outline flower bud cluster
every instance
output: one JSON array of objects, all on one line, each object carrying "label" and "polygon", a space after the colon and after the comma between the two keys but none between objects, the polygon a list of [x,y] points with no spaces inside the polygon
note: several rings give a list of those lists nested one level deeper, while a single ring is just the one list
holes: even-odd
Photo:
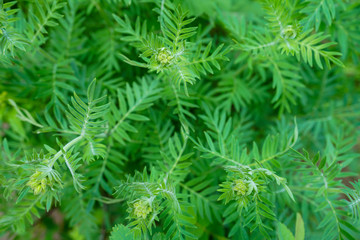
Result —
[{"label": "flower bud cluster", "polygon": [[245,196],[247,192],[248,188],[246,183],[241,179],[237,179],[239,180],[235,180],[234,183],[235,184],[234,188],[233,188],[237,195],[240,195]]},{"label": "flower bud cluster", "polygon": [[37,195],[45,192],[47,188],[47,186],[52,186],[53,182],[47,177],[43,177],[42,174],[42,172],[38,171],[36,171],[30,178],[30,179],[27,184],[33,191],[35,195]]},{"label": "flower bud cluster", "polygon": [[152,212],[152,208],[149,203],[149,201],[141,199],[142,200],[138,200],[133,204],[134,210],[134,214],[136,217],[145,219],[150,212]]},{"label": "flower bud cluster", "polygon": [[160,64],[165,66],[166,65],[170,64],[170,63],[173,58],[173,56],[172,56],[170,51],[164,47],[160,49],[159,49],[158,53],[156,57],[156,59]]},{"label": "flower bud cluster", "polygon": [[282,29],[281,33],[280,31],[280,36],[284,39],[295,39],[300,30],[300,26],[299,28],[298,24],[294,24],[296,25],[288,25]]}]

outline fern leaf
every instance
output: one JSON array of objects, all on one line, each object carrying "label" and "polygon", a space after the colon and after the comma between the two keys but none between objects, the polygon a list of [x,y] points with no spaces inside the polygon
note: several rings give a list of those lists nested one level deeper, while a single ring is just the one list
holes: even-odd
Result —
[{"label": "fern leaf", "polygon": [[42,0],[36,2],[36,6],[35,10],[33,9],[29,9],[32,13],[29,20],[30,22],[27,32],[27,35],[31,43],[38,41],[39,46],[40,45],[46,42],[45,34],[47,34],[46,27],[54,27],[58,25],[57,21],[64,16],[58,13],[59,9],[63,8],[66,3],[56,0],[51,3]]},{"label": "fern leaf", "polygon": [[342,55],[337,52],[328,51],[324,50],[326,48],[335,44],[335,43],[331,42],[322,44],[318,44],[329,36],[324,35],[321,33],[317,33],[313,35],[309,36],[307,35],[313,30],[308,30],[300,35],[296,40],[299,47],[296,53],[297,58],[299,61],[301,56],[305,63],[307,63],[311,66],[313,66],[313,59],[315,59],[316,64],[323,70],[323,65],[321,61],[321,57],[325,61],[326,65],[330,68],[330,63],[333,63],[339,66],[344,66],[342,62],[335,57]]},{"label": "fern leaf", "polygon": [[275,106],[280,108],[279,114],[285,111],[291,112],[291,104],[295,105],[297,104],[296,99],[300,97],[300,93],[299,90],[305,86],[300,82],[301,77],[296,73],[299,72],[299,68],[287,62],[283,61],[275,61],[271,59],[272,67],[271,69],[273,73],[273,88],[277,89],[272,101],[274,104],[275,102]]},{"label": "fern leaf", "polygon": [[89,86],[87,94],[88,102],[86,105],[74,92],[74,97],[71,99],[73,106],[68,106],[69,110],[67,113],[71,126],[72,130],[76,132],[83,137],[87,137],[95,135],[104,132],[104,126],[105,121],[100,120],[106,113],[110,104],[97,105],[105,100],[106,96],[101,97],[96,99],[94,98],[95,86],[96,81],[94,80]]},{"label": "fern leaf", "polygon": [[164,11],[164,20],[165,26],[162,31],[169,41],[169,43],[172,47],[172,52],[176,54],[182,49],[184,44],[184,40],[193,36],[196,32],[197,27],[184,27],[193,22],[196,18],[185,19],[189,13],[185,11],[179,6],[174,9],[174,13],[173,13],[165,8]]},{"label": "fern leaf", "polygon": [[134,235],[129,228],[123,225],[117,225],[113,227],[111,233],[110,240],[119,240],[123,239],[134,240]]},{"label": "fern leaf", "polygon": [[145,116],[138,113],[150,107],[159,97],[157,94],[161,91],[158,85],[158,81],[155,80],[150,83],[149,84],[147,79],[143,79],[139,85],[134,83],[132,87],[129,85],[126,86],[126,89],[118,91],[118,102],[120,107],[121,108],[117,109],[114,102],[110,105],[111,112],[113,116],[108,115],[108,119],[110,127],[110,130],[108,131],[108,135],[112,136],[115,140],[122,144],[126,141],[131,141],[129,133],[133,133],[137,132],[136,128],[129,123],[128,120],[137,121],[148,121],[148,118]]},{"label": "fern leaf", "polygon": [[35,223],[34,222],[34,218],[40,218],[40,215],[39,210],[43,209],[43,208],[40,202],[42,196],[36,196],[32,195],[34,196],[29,196],[20,203],[19,206],[12,211],[6,215],[1,216],[0,221],[0,229],[3,229],[10,226],[17,232],[22,233],[26,232],[25,231],[25,225],[27,222],[31,224]]},{"label": "fern leaf", "polygon": [[336,8],[342,7],[343,9],[344,5],[341,1],[335,0],[307,0],[306,3],[306,7],[301,10],[300,12],[305,14],[306,15],[301,21],[301,22],[306,30],[315,27],[316,30],[318,30],[320,26],[324,19],[325,18],[327,25],[331,25],[334,18],[335,18],[336,14]]}]

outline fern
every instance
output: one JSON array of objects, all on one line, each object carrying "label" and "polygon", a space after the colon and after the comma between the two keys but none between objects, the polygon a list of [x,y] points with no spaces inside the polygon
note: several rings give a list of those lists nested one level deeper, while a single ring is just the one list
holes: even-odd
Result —
[{"label": "fern", "polygon": [[213,71],[209,63],[210,63],[218,69],[220,69],[219,60],[228,60],[225,56],[229,49],[222,50],[223,46],[221,45],[209,56],[211,46],[210,42],[201,54],[201,44],[199,47],[196,54],[193,55],[193,58],[189,58],[188,52],[192,50],[186,40],[196,34],[196,27],[184,27],[195,20],[194,18],[186,19],[187,14],[180,6],[173,9],[162,8],[161,17],[161,29],[165,38],[152,34],[147,35],[146,24],[140,25],[139,17],[136,22],[135,28],[132,28],[131,24],[126,17],[124,21],[115,15],[114,17],[121,27],[117,30],[131,36],[125,37],[126,41],[132,41],[136,42],[136,47],[142,52],[141,56],[147,64],[134,61],[122,55],[125,62],[134,66],[147,68],[151,71],[162,72],[178,86],[183,84],[186,95],[188,93],[187,88],[187,84],[194,84],[196,80],[200,78],[200,74],[212,73]]},{"label": "fern", "polygon": [[332,187],[336,188],[339,184],[334,181],[336,175],[341,169],[339,165],[335,162],[328,164],[326,158],[320,158],[318,154],[312,159],[310,159],[307,152],[303,155],[297,152],[296,154],[302,159],[306,161],[305,164],[310,166],[313,174],[314,182],[320,185],[321,187],[316,188],[317,195],[323,196],[324,202],[318,207],[322,210],[327,210],[326,214],[320,223],[318,227],[320,228],[324,228],[324,235],[322,236],[324,239],[329,238],[336,238],[340,239],[347,238],[352,238],[350,231],[355,230],[351,228],[348,230],[348,224],[343,222],[342,218],[346,217],[346,213],[338,208],[342,206],[331,197],[332,193],[334,189],[329,190]]},{"label": "fern", "polygon": [[346,193],[349,200],[349,201],[346,202],[350,211],[352,215],[351,215],[355,222],[359,220],[359,212],[360,208],[359,201],[359,188],[358,183],[352,183],[352,185],[353,189],[345,189],[344,192]]},{"label": "fern", "polygon": [[0,1],[0,221],[0,238],[26,239],[30,238],[99,239],[152,239],[156,240],[181,239],[297,239],[360,239],[359,203],[360,191],[358,178],[360,97],[358,80],[359,76],[360,37],[359,28],[360,4],[356,1],[322,0],[293,1],[289,0],[234,1],[230,0],[90,0],[60,0],[18,1]]},{"label": "fern", "polygon": [[157,160],[161,158],[161,152],[168,152],[168,142],[174,131],[174,128],[170,120],[160,120],[161,114],[157,111],[150,111],[150,121],[154,123],[150,129],[147,135],[147,141],[148,145],[143,148],[143,156],[149,164],[153,164]]},{"label": "fern", "polygon": [[14,231],[19,232],[25,232],[25,224],[30,221],[30,225],[34,223],[34,217],[35,217],[39,218],[40,216],[38,209],[41,206],[39,202],[40,198],[40,196],[34,196],[22,202],[20,206],[6,216],[3,216],[0,221],[1,225],[3,229],[9,226],[11,226]]},{"label": "fern", "polygon": [[261,103],[263,100],[258,96],[265,96],[268,94],[266,93],[267,87],[261,85],[262,81],[255,77],[249,79],[243,78],[236,78],[230,74],[226,74],[223,81],[219,82],[219,86],[212,91],[211,94],[215,99],[221,108],[225,108],[229,113],[233,107],[238,111],[243,108],[253,103]]},{"label": "fern", "polygon": [[96,221],[95,217],[87,211],[86,207],[86,203],[84,200],[82,195],[80,195],[69,199],[68,200],[70,204],[66,206],[63,206],[63,211],[66,212],[69,222],[70,226],[78,226],[81,236],[85,236],[88,238],[93,235],[99,230],[97,226],[95,221]]},{"label": "fern", "polygon": [[286,49],[286,47],[281,46],[286,53],[290,52],[293,56],[295,52],[298,60],[302,57],[303,61],[309,64],[312,68],[313,64],[313,60],[314,58],[318,67],[323,68],[323,65],[321,61],[321,56],[325,61],[327,66],[330,68],[330,62],[337,64],[335,65],[343,66],[342,62],[338,59],[334,57],[342,54],[335,52],[331,52],[323,50],[329,46],[333,45],[335,43],[328,43],[317,45],[320,41],[321,42],[329,36],[324,35],[320,33],[315,34],[308,37],[306,36],[313,30],[310,30],[303,33],[293,41],[297,44],[297,48],[295,51]]},{"label": "fern", "polygon": [[133,240],[134,238],[133,234],[131,232],[127,227],[122,225],[118,225],[118,226],[113,227],[112,233],[110,237],[111,240],[123,239],[127,238],[125,239]]},{"label": "fern", "polygon": [[[158,86],[158,82],[156,80],[151,82],[150,86],[146,79],[143,79],[140,86],[138,84],[134,84],[132,88],[130,85],[126,85],[126,90],[122,92],[118,91],[117,97],[120,108],[118,110],[113,102],[110,107],[112,115],[108,115],[109,127],[107,134],[113,136],[115,140],[124,145],[125,140],[130,141],[131,140],[128,132],[136,133],[138,131],[134,127],[127,122],[127,120],[140,121],[146,121],[149,119],[143,115],[136,113],[141,111],[150,107],[159,97],[155,95],[161,90]],[[124,95],[127,97],[125,101]]]},{"label": "fern", "polygon": [[26,46],[28,45],[28,41],[23,36],[23,35],[16,31],[13,26],[12,22],[16,21],[16,18],[12,15],[16,13],[19,9],[10,9],[12,6],[16,4],[16,1],[12,1],[4,4],[2,3],[0,7],[1,7],[0,12],[1,34],[0,43],[1,51],[2,55],[7,55],[8,51],[13,57],[15,49],[18,49],[24,51],[26,50]]},{"label": "fern", "polygon": [[299,90],[305,86],[299,81],[301,79],[297,72],[299,71],[297,67],[292,65],[287,62],[281,61],[282,60],[276,61],[270,60],[271,64],[272,64],[271,69],[273,73],[273,88],[277,89],[272,101],[274,104],[275,102],[275,106],[280,108],[279,112],[281,113],[285,110],[289,112],[291,111],[291,105],[296,105],[296,100],[300,95]]},{"label": "fern", "polygon": [[31,15],[29,15],[29,26],[27,32],[27,36],[31,43],[33,43],[37,41],[41,44],[45,43],[46,41],[45,35],[43,35],[47,33],[46,27],[53,27],[59,25],[56,21],[63,17],[57,11],[65,6],[65,3],[57,0],[50,4],[46,1],[40,1],[36,3],[36,7],[30,9]]},{"label": "fern", "polygon": [[309,29],[313,27],[317,30],[319,29],[320,25],[323,21],[323,20],[326,21],[327,25],[331,25],[333,20],[334,19],[336,15],[336,11],[335,9],[340,7],[344,7],[343,3],[340,1],[328,0],[325,0],[321,1],[306,1],[307,3],[306,7],[301,10],[302,13],[306,14],[306,16],[302,21],[303,26],[304,24],[305,29]]},{"label": "fern", "polygon": [[221,217],[219,211],[221,207],[216,202],[218,197],[215,193],[216,191],[216,187],[212,186],[211,187],[213,180],[206,180],[204,176],[199,176],[184,184],[180,184],[186,193],[190,195],[190,201],[196,208],[198,215],[203,219],[207,219],[211,222],[216,221],[220,222]]},{"label": "fern", "polygon": [[122,168],[124,163],[127,159],[119,150],[113,147],[108,147],[106,154],[104,156],[103,160],[94,161],[88,166],[89,170],[86,175],[87,180],[86,184],[87,194],[91,197],[87,206],[87,210],[93,209],[94,205],[97,200],[101,202],[102,196],[101,190],[103,190],[108,194],[114,194],[114,188],[119,181],[116,176],[123,173]]},{"label": "fern", "polygon": [[71,100],[74,107],[68,106],[70,110],[66,113],[70,121],[70,125],[73,131],[77,133],[82,137],[87,138],[103,132],[103,127],[104,121],[96,121],[100,118],[105,114],[109,104],[102,105],[98,106],[106,97],[106,96],[99,98],[94,98],[95,88],[95,80],[90,85],[87,92],[88,103],[86,105],[75,93],[73,98]]}]

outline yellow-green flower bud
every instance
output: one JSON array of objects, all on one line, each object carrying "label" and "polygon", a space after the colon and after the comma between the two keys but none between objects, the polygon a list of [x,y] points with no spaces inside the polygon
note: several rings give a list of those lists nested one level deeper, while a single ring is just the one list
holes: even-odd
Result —
[{"label": "yellow-green flower bud", "polygon": [[156,59],[160,64],[165,65],[169,64],[170,62],[173,58],[173,56],[172,56],[170,51],[164,47],[160,49],[156,57]]},{"label": "yellow-green flower bud", "polygon": [[33,191],[35,196],[36,195],[37,195],[45,192],[47,187],[50,183],[50,181],[46,178],[41,178],[41,175],[42,173],[38,171],[36,171],[30,178],[30,179],[27,184]]},{"label": "yellow-green flower bud", "polygon": [[283,39],[294,39],[297,35],[297,31],[296,27],[293,26],[293,25],[289,25],[287,26],[282,30],[280,34]]},{"label": "yellow-green flower bud", "polygon": [[234,180],[235,184],[234,188],[233,188],[237,195],[242,195],[242,196],[246,195],[247,191],[248,188],[246,183],[243,180],[239,179],[238,180]]},{"label": "yellow-green flower bud", "polygon": [[148,201],[144,200],[137,200],[134,204],[134,214],[139,218],[143,218],[144,220],[151,211],[152,211],[152,209]]}]

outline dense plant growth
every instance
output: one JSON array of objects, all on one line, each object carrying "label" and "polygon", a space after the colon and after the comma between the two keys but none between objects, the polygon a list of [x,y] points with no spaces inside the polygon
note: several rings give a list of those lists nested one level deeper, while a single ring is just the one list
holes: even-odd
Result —
[{"label": "dense plant growth", "polygon": [[0,2],[0,238],[11,239],[228,239],[360,239],[360,213],[359,154],[358,142],[360,109],[359,61],[360,53],[360,2],[355,0],[182,0],[20,0]]}]

